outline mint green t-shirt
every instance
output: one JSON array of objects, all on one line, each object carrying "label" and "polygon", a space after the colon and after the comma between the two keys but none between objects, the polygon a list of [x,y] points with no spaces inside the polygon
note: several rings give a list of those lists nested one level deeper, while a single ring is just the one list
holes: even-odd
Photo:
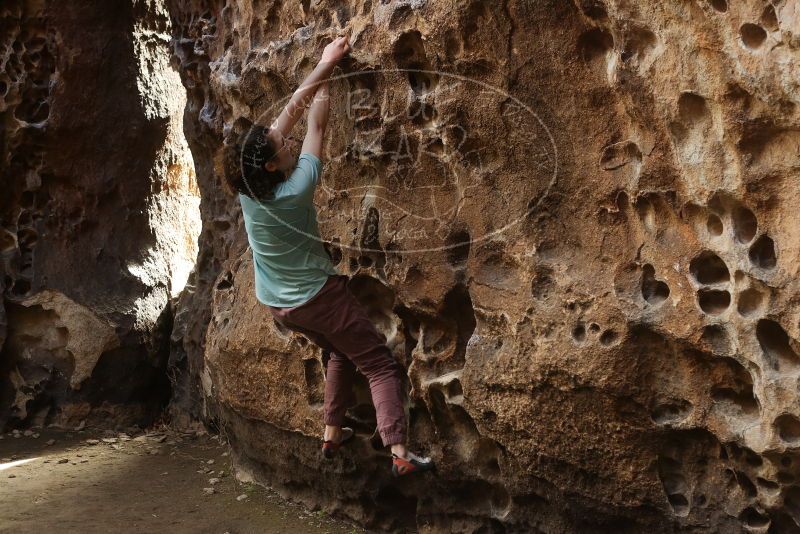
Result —
[{"label": "mint green t-shirt", "polygon": [[322,172],[322,163],[318,157],[309,153],[301,153],[297,165],[286,180],[274,188],[274,199],[257,201],[244,194],[239,195],[249,243],[253,252],[256,296],[261,303],[276,307],[293,307],[304,303],[313,297],[324,285],[329,275],[338,274],[320,239],[316,211],[313,201],[314,191]]}]

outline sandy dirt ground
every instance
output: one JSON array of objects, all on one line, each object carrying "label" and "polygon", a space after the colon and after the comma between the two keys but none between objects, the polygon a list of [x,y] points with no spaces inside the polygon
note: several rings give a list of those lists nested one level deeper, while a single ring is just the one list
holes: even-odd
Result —
[{"label": "sandy dirt ground", "polygon": [[268,488],[238,481],[233,475],[227,448],[218,438],[204,433],[181,433],[162,428],[135,434],[95,430],[69,431],[47,429],[18,434],[0,434],[0,533],[78,532],[83,533],[133,532],[210,533],[216,534],[269,533],[349,534],[366,532],[350,524],[285,500]]}]

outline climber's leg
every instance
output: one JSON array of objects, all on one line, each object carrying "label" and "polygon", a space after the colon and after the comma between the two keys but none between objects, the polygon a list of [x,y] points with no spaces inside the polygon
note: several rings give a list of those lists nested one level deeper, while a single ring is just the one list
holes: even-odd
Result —
[{"label": "climber's leg", "polygon": [[406,439],[406,419],[404,409],[403,375],[404,371],[388,349],[385,337],[377,331],[358,301],[346,286],[347,277],[342,275],[331,276],[317,295],[305,304],[287,310],[286,314],[291,322],[323,335],[335,348],[333,352],[344,354],[368,379],[378,422],[378,430],[384,445],[404,444]]},{"label": "climber's leg", "polygon": [[325,380],[324,403],[324,421],[326,425],[341,427],[347,410],[353,403],[353,388],[356,372],[356,367],[348,358],[335,351],[332,351],[328,362]]},{"label": "climber's leg", "polygon": [[334,428],[326,428],[325,438],[338,439],[347,409],[354,404],[353,384],[355,379],[356,367],[350,360],[336,352],[336,350],[325,336],[293,322],[289,317],[288,311],[295,308],[271,308],[272,314],[283,326],[293,331],[300,333],[306,337],[313,343],[322,349],[322,362],[325,381],[324,398],[324,413],[323,417],[326,427],[336,427]]}]

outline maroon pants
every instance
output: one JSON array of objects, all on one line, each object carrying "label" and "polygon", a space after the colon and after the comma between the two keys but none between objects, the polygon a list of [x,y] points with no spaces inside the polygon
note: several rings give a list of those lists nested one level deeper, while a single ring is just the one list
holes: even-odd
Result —
[{"label": "maroon pants", "polygon": [[351,405],[353,398],[352,390],[356,369],[364,374],[368,380],[377,419],[378,431],[385,446],[406,442],[406,423],[402,385],[402,366],[395,360],[387,346],[385,336],[377,331],[361,305],[347,287],[348,276],[342,275],[331,275],[317,294],[308,301],[298,306],[286,308],[269,306],[271,313],[278,322],[290,329],[301,333],[323,349],[323,365],[327,359],[324,398],[324,424],[334,426],[342,426],[347,408]]}]

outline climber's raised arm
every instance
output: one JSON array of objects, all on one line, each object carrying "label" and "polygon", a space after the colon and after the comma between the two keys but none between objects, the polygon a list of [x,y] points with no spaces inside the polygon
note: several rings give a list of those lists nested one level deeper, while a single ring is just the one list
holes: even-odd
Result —
[{"label": "climber's raised arm", "polygon": [[324,49],[320,62],[306,78],[292,96],[278,117],[272,124],[270,128],[275,130],[275,134],[287,137],[304,111],[310,104],[321,83],[329,78],[336,64],[350,49],[347,35],[336,39],[327,45]]},{"label": "climber's raised arm", "polygon": [[328,120],[329,110],[329,85],[326,81],[324,84],[320,85],[313,99],[310,109],[307,122],[308,126],[306,135],[304,139],[301,151],[303,153],[310,153],[318,157],[321,157],[323,139]]}]

